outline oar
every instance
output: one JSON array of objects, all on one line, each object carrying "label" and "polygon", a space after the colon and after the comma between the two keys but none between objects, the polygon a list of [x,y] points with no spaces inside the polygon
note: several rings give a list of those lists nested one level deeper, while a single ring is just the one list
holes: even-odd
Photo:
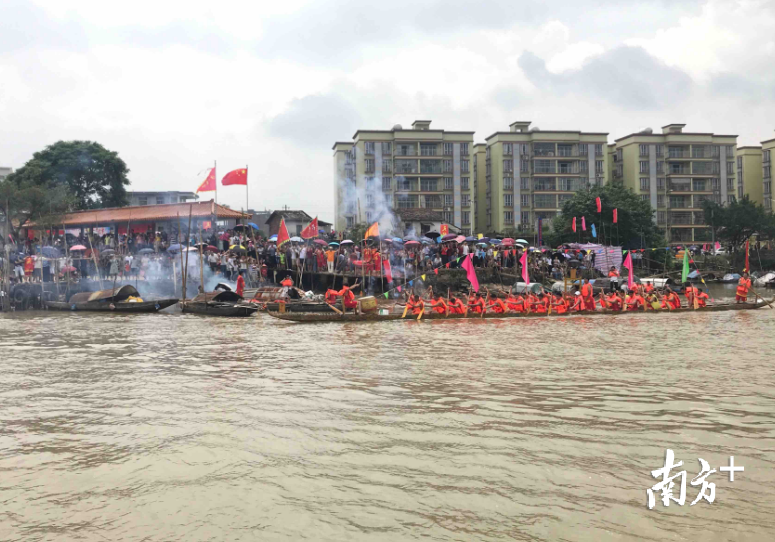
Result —
[{"label": "oar", "polygon": [[448,288],[448,294],[447,299],[445,305],[445,318],[448,317],[449,313],[450,292],[450,288]]},{"label": "oar", "polygon": [[342,311],[341,311],[332,305],[328,303],[325,304],[330,307],[332,309],[337,313],[341,315],[343,314]]},{"label": "oar", "polygon": [[751,289],[751,290],[755,295],[757,299],[760,298],[765,302],[770,309],[773,309],[772,305],[772,301],[768,302],[767,301],[764,297],[760,295],[752,288]]},{"label": "oar", "polygon": [[487,302],[489,298],[490,293],[488,288],[486,288],[487,292],[486,299],[485,299],[480,318],[483,318],[485,313],[487,310]]},{"label": "oar", "polygon": [[423,307],[418,315],[417,319],[418,321],[421,320],[422,317],[424,312],[424,305],[423,303]]}]

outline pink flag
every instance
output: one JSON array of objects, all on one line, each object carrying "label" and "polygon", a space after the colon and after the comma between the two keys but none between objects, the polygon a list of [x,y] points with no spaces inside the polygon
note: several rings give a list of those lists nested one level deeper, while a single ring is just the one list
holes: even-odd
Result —
[{"label": "pink flag", "polygon": [[471,283],[473,291],[478,292],[479,290],[479,285],[474,268],[472,260],[472,254],[468,254],[463,261],[461,265],[467,272],[467,280]]},{"label": "pink flag", "polygon": [[586,231],[585,218],[586,217],[582,217],[582,231]]},{"label": "pink flag", "polygon": [[572,226],[572,230],[575,234],[576,230],[576,217],[573,217]]},{"label": "pink flag", "polygon": [[615,209],[613,211],[613,222],[615,225],[618,221],[618,211],[619,210]]},{"label": "pink flag", "polygon": [[720,242],[716,241],[715,244],[714,250],[715,248],[715,250],[719,250],[721,247]]},{"label": "pink flag", "polygon": [[525,251],[520,259],[520,264],[522,268],[522,277],[525,284],[529,284],[528,265],[527,259],[529,254]]},{"label": "pink flag", "polygon": [[628,291],[632,291],[634,289],[633,268],[631,254],[629,251],[622,265],[629,270],[628,279]]}]

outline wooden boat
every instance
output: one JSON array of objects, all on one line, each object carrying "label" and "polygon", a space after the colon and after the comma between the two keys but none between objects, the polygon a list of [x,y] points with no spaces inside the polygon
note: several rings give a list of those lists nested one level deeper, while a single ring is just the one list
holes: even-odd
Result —
[{"label": "wooden boat", "polygon": [[141,298],[139,293],[132,285],[125,285],[115,289],[77,293],[70,297],[69,301],[45,301],[47,309],[69,311],[88,311],[134,313],[146,313],[157,312],[178,302],[178,299],[165,299],[136,301],[130,298]]},{"label": "wooden boat", "polygon": [[[288,312],[282,313],[271,311],[266,311],[270,316],[281,320],[297,322],[374,322],[402,320],[402,313],[394,313],[385,315],[378,312],[364,313],[349,313],[343,314],[318,312],[314,313]],[[763,300],[753,303],[732,303],[711,305],[703,308],[693,309],[685,307],[673,310],[643,311],[636,311],[643,314],[656,314],[682,312],[690,313],[730,311],[758,309],[775,302],[775,298],[769,301]],[[613,311],[605,309],[594,311],[586,311],[579,313],[552,314],[542,313],[506,313],[502,314],[488,313],[483,316],[487,319],[538,318],[571,318],[578,315],[597,315],[616,316],[634,313],[630,311]],[[457,314],[444,315],[428,312],[423,315],[423,320],[470,319],[480,319],[482,315],[470,313],[466,316]],[[407,314],[405,320],[413,320],[417,318]]]},{"label": "wooden boat", "polygon": [[305,297],[305,292],[299,288],[291,287],[261,287],[256,292],[250,302],[256,305],[258,310],[278,312],[279,308],[281,302],[285,304],[285,310],[292,312],[323,312],[336,313],[326,304],[315,301],[311,301]]},{"label": "wooden boat", "polygon": [[243,297],[230,290],[221,290],[213,292],[199,294],[191,300],[184,300],[180,302],[181,312],[213,316],[236,317],[245,317],[253,315],[259,309],[256,306],[244,303]]}]

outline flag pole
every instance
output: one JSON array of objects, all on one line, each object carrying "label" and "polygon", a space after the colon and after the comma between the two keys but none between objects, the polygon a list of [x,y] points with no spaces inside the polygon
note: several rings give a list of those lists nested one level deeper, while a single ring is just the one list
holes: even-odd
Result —
[{"label": "flag pole", "polygon": [[250,211],[249,210],[249,198],[248,177],[248,166],[247,164],[245,169],[246,177],[246,210]]},{"label": "flag pole", "polygon": [[215,212],[213,224],[213,231],[217,233],[217,207],[218,203],[217,196],[217,160],[214,160],[214,166],[213,170],[215,187]]}]

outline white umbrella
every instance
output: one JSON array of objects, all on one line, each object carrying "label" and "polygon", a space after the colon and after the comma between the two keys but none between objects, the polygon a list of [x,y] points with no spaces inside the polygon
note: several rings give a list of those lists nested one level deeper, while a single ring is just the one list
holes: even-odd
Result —
[{"label": "white umbrella", "polygon": [[290,240],[292,242],[302,242],[302,239],[300,237],[296,236],[295,237],[291,237]]},{"label": "white umbrella", "polygon": [[528,245],[528,242],[526,240],[522,239],[518,239],[514,242],[516,243],[526,245]]}]

